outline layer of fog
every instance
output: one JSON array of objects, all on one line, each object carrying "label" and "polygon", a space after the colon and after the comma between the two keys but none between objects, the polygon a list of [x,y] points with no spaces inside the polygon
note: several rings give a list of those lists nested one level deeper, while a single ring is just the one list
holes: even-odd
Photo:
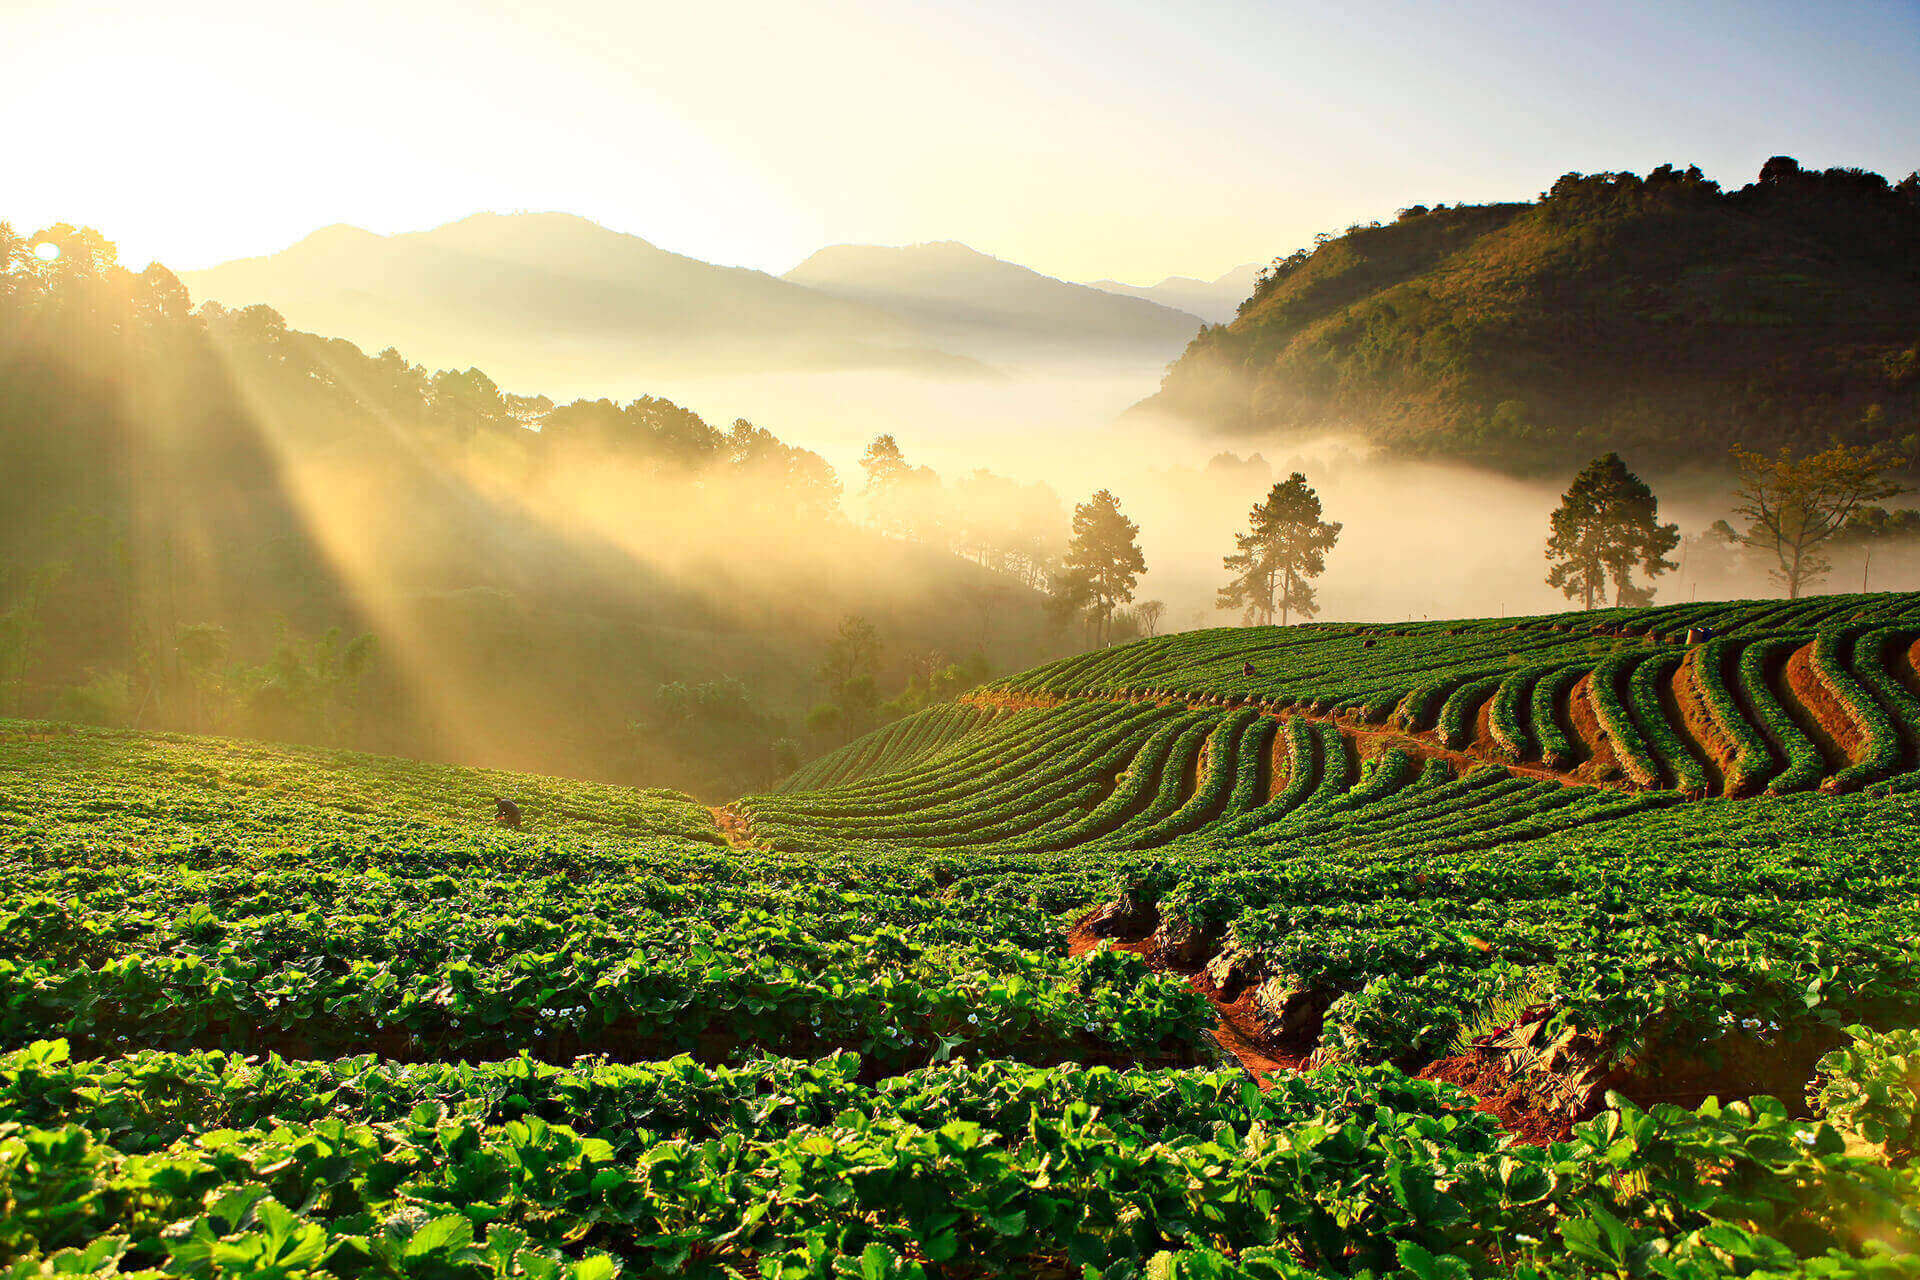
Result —
[{"label": "layer of fog", "polygon": [[[875,434],[893,433],[912,464],[930,466],[950,483],[978,468],[1054,488],[1067,511],[1097,488],[1111,489],[1136,523],[1149,568],[1136,598],[1166,601],[1165,629],[1226,625],[1240,620],[1214,607],[1214,592],[1226,578],[1220,562],[1269,485],[1303,471],[1343,533],[1318,586],[1322,620],[1376,621],[1553,613],[1572,606],[1545,582],[1548,519],[1572,475],[1522,479],[1466,465],[1385,460],[1347,439],[1207,438],[1186,426],[1148,424],[1124,412],[1157,387],[1161,368],[1056,365],[1011,370],[999,380],[934,380],[903,373],[791,373],[653,383],[653,391],[690,405],[715,422],[742,416],[826,457],[841,474],[851,514],[861,515],[859,456]],[[1656,580],[1657,603],[1779,595],[1757,556],[1732,554],[1700,538],[1715,520],[1731,518],[1736,501],[1726,473],[1666,474],[1645,470],[1662,501],[1661,519],[1677,522],[1689,541],[1673,557],[1680,567]],[[1920,560],[1883,550],[1866,581],[1875,591],[1920,587]],[[1814,591],[1861,590],[1862,552],[1836,553],[1836,568]]]}]

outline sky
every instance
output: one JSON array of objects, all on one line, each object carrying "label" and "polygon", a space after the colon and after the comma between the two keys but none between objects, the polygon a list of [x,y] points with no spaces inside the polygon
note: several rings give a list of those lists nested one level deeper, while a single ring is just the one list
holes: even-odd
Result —
[{"label": "sky", "polygon": [[956,241],[1063,278],[1148,283],[1173,274],[1211,277],[1415,203],[1532,199],[1561,173],[1696,163],[1727,186],[1743,185],[1772,154],[1899,175],[1920,166],[1920,3],[1560,3],[1555,0],[1113,3],[950,0],[935,4],[826,0],[654,4],[629,0],[282,0],[0,0],[0,118],[11,122],[0,218],[30,230],[60,219],[99,227],[136,267],[153,258],[183,270],[279,249],[322,226],[343,221],[383,233],[424,229],[482,210],[566,210],[706,261],[784,272],[824,244]]}]

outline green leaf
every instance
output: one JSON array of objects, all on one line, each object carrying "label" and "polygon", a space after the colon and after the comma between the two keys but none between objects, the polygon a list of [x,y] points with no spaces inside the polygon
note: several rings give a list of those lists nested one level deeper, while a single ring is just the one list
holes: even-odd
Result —
[{"label": "green leaf", "polygon": [[419,1227],[406,1243],[405,1256],[411,1260],[439,1250],[457,1251],[472,1242],[472,1224],[461,1214],[446,1214],[431,1220]]},{"label": "green leaf", "polygon": [[1401,1264],[1419,1280],[1465,1280],[1471,1273],[1466,1261],[1449,1254],[1435,1255],[1416,1243],[1402,1240],[1397,1246],[1397,1256]]},{"label": "green leaf", "polygon": [[1012,1237],[1023,1234],[1027,1228],[1027,1213],[1023,1210],[1017,1210],[1011,1213],[999,1216],[988,1216],[986,1220],[991,1229],[1002,1236]]}]

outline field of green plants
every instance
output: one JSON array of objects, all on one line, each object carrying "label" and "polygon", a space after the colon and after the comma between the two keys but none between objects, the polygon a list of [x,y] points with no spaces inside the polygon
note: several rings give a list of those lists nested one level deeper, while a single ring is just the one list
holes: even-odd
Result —
[{"label": "field of green plants", "polygon": [[[0,721],[0,1258],[4,1275],[770,1277],[1890,1277],[1920,1273],[1920,672],[1920,597],[1872,595],[1441,624],[1224,629],[1139,641],[1029,671],[875,732],[717,815],[683,796],[263,744]],[[523,831],[493,825],[493,796],[521,805]]]}]

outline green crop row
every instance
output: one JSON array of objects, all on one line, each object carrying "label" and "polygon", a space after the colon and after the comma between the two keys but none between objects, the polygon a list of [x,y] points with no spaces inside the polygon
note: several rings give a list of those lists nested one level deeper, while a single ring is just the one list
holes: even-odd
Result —
[{"label": "green crop row", "polygon": [[1823,792],[1846,792],[1888,777],[1900,768],[1904,751],[1900,733],[1886,707],[1855,678],[1847,663],[1847,650],[1854,648],[1852,630],[1826,629],[1817,634],[1810,656],[1813,669],[1866,737],[1861,759],[1826,778],[1821,785]]},{"label": "green crop row", "polygon": [[1704,796],[1708,790],[1709,779],[1701,760],[1675,731],[1664,704],[1663,692],[1671,683],[1683,660],[1682,655],[1666,655],[1645,660],[1636,665],[1628,679],[1627,705],[1636,727],[1658,761],[1672,787],[1693,796]]},{"label": "green crop row", "polygon": [[1826,772],[1826,764],[1817,747],[1795,723],[1773,691],[1770,671],[1801,646],[1795,639],[1773,639],[1749,644],[1741,653],[1739,663],[1740,691],[1758,726],[1764,731],[1787,761],[1785,769],[1774,777],[1768,788],[1769,794],[1781,794],[1815,786]]},{"label": "green crop row", "polygon": [[[75,1104],[62,1123],[37,1124],[32,1095],[0,1090],[0,1248],[55,1271],[155,1268],[169,1274],[527,1276],[838,1275],[924,1276],[952,1260],[1002,1273],[1075,1265],[1109,1277],[1338,1274],[1610,1275],[1658,1239],[1679,1262],[1747,1258],[1775,1269],[1807,1260],[1866,1266],[1854,1223],[1879,1221],[1877,1257],[1894,1264],[1920,1250],[1920,1225],[1906,1220],[1914,1178],[1849,1154],[1831,1126],[1792,1119],[1780,1104],[1612,1110],[1551,1149],[1504,1146],[1490,1118],[1462,1107],[1449,1089],[1380,1072],[1337,1072],[1268,1093],[1219,1077],[1043,1075],[997,1063],[858,1089],[839,1064],[774,1063],[722,1078],[673,1062],[618,1078],[514,1063],[452,1079],[290,1063],[238,1080],[228,1063],[143,1057],[74,1069],[52,1045],[0,1060],[0,1084],[30,1078]],[[150,1140],[119,1121],[143,1111],[162,1079],[218,1104],[233,1127],[203,1128],[162,1112]],[[333,1099],[348,1088],[367,1094],[366,1118],[335,1119]],[[556,1094],[578,1105],[575,1124],[553,1124],[538,1114]],[[1766,1235],[1789,1221],[1791,1246]],[[132,1135],[146,1151],[114,1146]]]}]

